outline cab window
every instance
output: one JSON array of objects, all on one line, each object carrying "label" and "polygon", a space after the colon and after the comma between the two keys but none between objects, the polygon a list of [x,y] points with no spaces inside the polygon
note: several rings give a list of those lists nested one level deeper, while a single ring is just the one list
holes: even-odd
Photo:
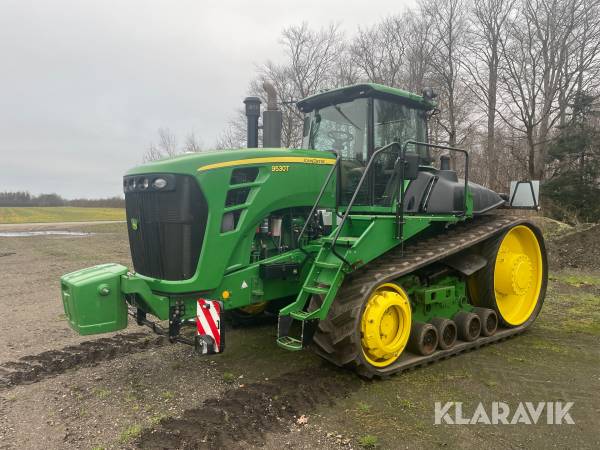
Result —
[{"label": "cab window", "polygon": [[[342,156],[341,169],[341,204],[348,203],[365,169],[368,158],[368,99],[362,98],[351,101],[329,105],[313,111],[305,117],[303,147],[320,150],[335,150]],[[358,193],[356,204],[365,204],[368,200],[368,186],[366,182]]]},{"label": "cab window", "polygon": [[[425,141],[426,137],[425,117],[422,110],[413,108],[403,104],[376,99],[374,103],[374,148],[377,149],[393,142],[403,143],[408,140]],[[394,151],[381,154],[377,159],[373,168],[374,204],[381,206],[390,206],[398,189],[398,178],[394,173],[394,165],[400,149]],[[410,146],[407,151],[423,152],[423,159],[426,159],[426,148]]]}]

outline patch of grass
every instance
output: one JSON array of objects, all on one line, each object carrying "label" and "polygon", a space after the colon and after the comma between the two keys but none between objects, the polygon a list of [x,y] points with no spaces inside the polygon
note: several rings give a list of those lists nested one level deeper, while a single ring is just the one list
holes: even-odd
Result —
[{"label": "patch of grass", "polygon": [[585,292],[577,294],[566,294],[558,295],[549,311],[555,315],[554,328],[571,333],[583,333],[595,335],[600,334],[600,296],[593,295]]},{"label": "patch of grass", "polygon": [[174,398],[175,396],[175,394],[171,391],[165,391],[161,393],[161,397],[165,400],[170,400]]},{"label": "patch of grass", "polygon": [[401,399],[399,402],[400,405],[402,409],[413,409],[416,407],[414,403],[410,400],[406,399]]},{"label": "patch of grass", "polygon": [[229,383],[229,384],[233,383],[235,379],[235,375],[233,373],[229,372],[224,372],[222,376],[224,382]]},{"label": "patch of grass", "polygon": [[590,286],[600,286],[600,276],[591,275],[587,274],[554,274],[548,278],[552,279],[550,280],[559,281],[568,284],[575,287],[579,287],[587,285]]},{"label": "patch of grass", "polygon": [[567,349],[565,346],[555,342],[551,342],[544,339],[533,337],[528,340],[527,344],[529,348],[537,350],[548,351],[559,353],[565,353]]},{"label": "patch of grass", "polygon": [[564,323],[564,329],[565,329],[571,332],[579,333],[583,333],[595,335],[600,335],[600,324],[598,321],[599,319],[594,320],[593,318],[581,318],[577,320],[566,320]]},{"label": "patch of grass", "polygon": [[151,426],[157,426],[162,420],[167,418],[169,416],[165,414],[156,414],[151,417],[150,416],[149,422]]},{"label": "patch of grass", "polygon": [[379,441],[376,435],[364,435],[359,438],[358,441],[359,446],[365,448],[375,448],[378,444]]},{"label": "patch of grass", "polygon": [[92,391],[95,396],[100,399],[104,399],[108,397],[111,393],[111,391],[107,389],[103,388],[94,388],[93,391]]},{"label": "patch of grass", "polygon": [[357,404],[357,409],[362,412],[369,412],[371,408],[371,405],[365,402],[359,401]]},{"label": "patch of grass", "polygon": [[524,363],[527,360],[523,357],[518,356],[506,355],[506,359],[509,361],[514,362]]},{"label": "patch of grass", "polygon": [[0,223],[8,224],[29,223],[75,222],[80,221],[106,221],[125,220],[125,210],[122,208],[97,208],[75,207],[0,207]]},{"label": "patch of grass", "polygon": [[130,426],[121,432],[118,439],[121,444],[125,444],[130,442],[140,436],[142,431],[142,426],[135,424]]},{"label": "patch of grass", "polygon": [[93,446],[91,450],[105,450],[105,447],[101,446],[95,446],[94,448]]},{"label": "patch of grass", "polygon": [[485,385],[486,386],[490,388],[496,387],[498,384],[498,382],[491,380],[485,380],[483,381]]}]

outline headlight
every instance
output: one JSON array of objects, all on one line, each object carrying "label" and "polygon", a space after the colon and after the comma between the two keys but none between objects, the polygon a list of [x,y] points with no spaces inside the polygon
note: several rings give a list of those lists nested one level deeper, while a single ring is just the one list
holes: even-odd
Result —
[{"label": "headlight", "polygon": [[152,186],[157,189],[162,189],[166,187],[167,185],[167,180],[163,178],[157,178],[153,181]]},{"label": "headlight", "polygon": [[149,182],[148,178],[142,178],[138,181],[139,183],[139,188],[144,190],[148,188],[149,186]]}]

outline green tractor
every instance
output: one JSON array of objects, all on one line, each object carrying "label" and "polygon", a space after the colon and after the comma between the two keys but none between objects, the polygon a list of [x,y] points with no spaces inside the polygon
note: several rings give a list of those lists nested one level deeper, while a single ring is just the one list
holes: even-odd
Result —
[{"label": "green tractor", "polygon": [[[428,143],[428,121],[436,106],[430,89],[421,96],[376,84],[362,84],[327,91],[297,102],[304,119],[302,149],[280,148],[281,114],[272,98],[263,118],[263,148],[258,148],[260,99],[246,98],[249,149],[188,154],[145,164],[129,171],[123,180],[133,270],[117,264],[106,264],[63,275],[61,282],[63,304],[71,327],[83,336],[125,329],[129,316],[176,342],[192,343],[201,354],[224,352],[223,315],[246,321],[267,313],[278,317],[277,345],[292,352],[308,347],[335,365],[352,368],[365,377],[385,376],[515,335],[530,326],[542,308],[547,282],[547,261],[542,233],[532,222],[505,214],[511,200],[468,180],[469,154],[465,150]],[[462,168],[462,179],[451,167],[451,160]],[[433,159],[434,150],[445,154]]]}]

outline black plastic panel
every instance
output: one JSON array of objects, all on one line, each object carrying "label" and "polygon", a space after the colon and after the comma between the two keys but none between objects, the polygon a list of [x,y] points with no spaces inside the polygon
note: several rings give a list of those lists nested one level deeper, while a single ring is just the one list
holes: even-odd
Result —
[{"label": "black plastic panel", "polygon": [[168,175],[175,181],[173,190],[130,191],[125,193],[128,232],[133,263],[136,272],[154,278],[174,281],[188,279],[192,277],[196,270],[205,232],[208,210],[207,202],[196,181],[191,175]]},{"label": "black plastic panel", "polygon": [[[410,213],[453,214],[459,214],[464,212],[464,180],[459,179],[454,171],[429,169],[420,171],[417,178],[410,183],[405,195],[404,211]],[[495,192],[475,183],[469,182],[469,188],[473,198],[473,214],[481,214],[504,204],[504,200]]]}]

